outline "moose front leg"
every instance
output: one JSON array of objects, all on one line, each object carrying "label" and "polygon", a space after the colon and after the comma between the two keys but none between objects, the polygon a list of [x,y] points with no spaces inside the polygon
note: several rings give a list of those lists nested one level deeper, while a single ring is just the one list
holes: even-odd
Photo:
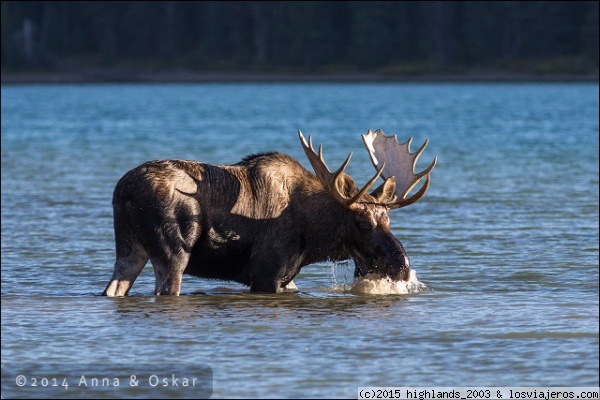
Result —
[{"label": "moose front leg", "polygon": [[297,289],[293,280],[300,270],[300,265],[298,261],[288,259],[279,262],[275,261],[282,258],[273,257],[270,259],[256,262],[250,272],[250,292],[276,293],[284,291],[286,289]]},{"label": "moose front leg", "polygon": [[253,277],[252,282],[250,288],[251,292],[256,293],[276,293],[282,290],[281,289],[276,281],[271,279],[265,280],[267,279],[262,279]]},{"label": "moose front leg", "polygon": [[293,281],[288,281],[290,282],[284,284],[284,282],[280,280],[276,279],[264,279],[253,277],[251,284],[251,292],[256,293],[276,293],[281,292],[285,290],[297,290],[297,288]]}]

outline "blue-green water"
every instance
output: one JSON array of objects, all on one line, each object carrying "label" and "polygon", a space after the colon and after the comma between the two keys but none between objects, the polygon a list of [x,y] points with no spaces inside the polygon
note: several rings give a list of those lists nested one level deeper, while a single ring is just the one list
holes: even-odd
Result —
[{"label": "blue-green water", "polygon": [[[173,363],[210,366],[213,370],[213,397],[356,397],[358,386],[597,386],[599,382],[599,229],[599,125],[598,84],[184,84],[178,85],[38,85],[2,86],[2,172],[1,189],[2,245],[2,362],[26,366],[35,363],[122,365]],[[166,158],[194,159],[217,164],[237,162],[247,154],[270,150],[286,152],[310,169],[297,137],[298,128],[324,146],[325,159],[330,166],[341,165],[350,150],[355,152],[347,171],[361,185],[375,173],[359,135],[378,128],[403,139],[414,135],[414,150],[428,137],[430,142],[418,165],[422,167],[438,156],[429,193],[417,204],[390,213],[394,234],[402,241],[424,290],[409,295],[357,294],[339,289],[345,276],[351,276],[352,266],[324,264],[305,267],[295,281],[300,292],[258,296],[233,283],[184,278],[181,297],[153,297],[154,275],[149,263],[126,298],[99,297],[111,276],[114,259],[111,198],[114,185],[125,172],[145,161]]]}]

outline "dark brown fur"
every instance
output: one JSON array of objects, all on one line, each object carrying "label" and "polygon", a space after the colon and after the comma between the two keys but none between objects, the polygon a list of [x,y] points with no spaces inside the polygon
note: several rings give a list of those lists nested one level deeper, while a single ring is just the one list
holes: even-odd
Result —
[{"label": "dark brown fur", "polygon": [[183,273],[201,277],[236,281],[250,286],[252,292],[276,292],[282,290],[298,273],[303,266],[326,260],[355,259],[358,274],[378,271],[399,279],[407,279],[409,267],[408,258],[402,246],[389,230],[388,210],[382,206],[363,204],[351,210],[337,203],[316,177],[287,154],[267,153],[248,157],[236,165],[218,166],[193,161],[165,160],[148,162],[130,171],[117,183],[113,197],[116,258],[113,276],[103,294],[110,296],[125,296],[147,261],[151,260],[155,271],[157,295],[179,295]]}]

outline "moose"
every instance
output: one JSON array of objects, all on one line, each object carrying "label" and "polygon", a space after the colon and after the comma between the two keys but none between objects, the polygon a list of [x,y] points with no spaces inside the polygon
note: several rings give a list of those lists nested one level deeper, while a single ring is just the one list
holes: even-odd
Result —
[{"label": "moose", "polygon": [[[149,259],[155,271],[155,295],[179,295],[183,273],[204,278],[236,281],[248,286],[251,292],[275,293],[285,289],[304,266],[318,262],[354,259],[356,277],[371,273],[397,280],[408,280],[410,269],[409,259],[403,245],[390,231],[389,211],[415,203],[424,196],[430,184],[430,173],[436,164],[437,156],[423,172],[415,173],[414,168],[428,140],[414,153],[409,152],[412,137],[405,143],[399,143],[395,135],[387,136],[380,129],[361,135],[377,173],[360,189],[344,171],[351,159],[352,152],[333,174],[324,162],[322,145],[315,152],[310,135],[308,140],[298,131],[300,142],[315,173],[311,173],[289,155],[273,152],[250,155],[235,165],[217,165],[185,160],[157,160],[147,162],[126,173],[117,183],[113,195],[114,228],[116,247],[116,260],[112,277],[103,294],[107,296],[125,296]],[[416,193],[407,196],[424,176],[426,181]],[[370,193],[366,193],[381,176],[384,182]]]}]

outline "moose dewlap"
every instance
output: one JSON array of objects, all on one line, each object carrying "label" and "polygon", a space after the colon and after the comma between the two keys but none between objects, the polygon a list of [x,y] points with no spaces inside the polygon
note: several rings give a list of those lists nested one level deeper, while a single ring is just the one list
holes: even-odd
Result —
[{"label": "moose dewlap", "polygon": [[[316,153],[309,135],[308,143],[302,133],[298,132],[301,144],[315,173],[310,172],[289,155],[274,152],[248,156],[235,165],[217,165],[185,160],[160,160],[147,162],[128,172],[117,183],[113,196],[114,225],[116,246],[116,260],[112,277],[103,294],[109,296],[125,296],[149,259],[153,264],[156,282],[154,291],[158,295],[179,295],[183,273],[205,278],[236,281],[249,286],[252,292],[277,292],[283,290],[305,265],[323,261],[354,259],[356,277],[373,273],[385,276],[395,281],[408,281],[410,277],[409,259],[403,245],[390,231],[389,211],[412,204],[424,196],[430,184],[430,174],[436,163],[436,158],[423,172],[415,173],[414,167],[427,142],[415,153],[410,152],[411,138],[404,144],[378,130],[361,136],[377,172],[360,190],[351,177],[344,172],[351,158],[352,152],[341,167],[332,173],[324,161],[321,145]],[[415,194],[407,195],[424,176],[427,180]],[[385,181],[371,192],[367,193],[380,177]]]}]

